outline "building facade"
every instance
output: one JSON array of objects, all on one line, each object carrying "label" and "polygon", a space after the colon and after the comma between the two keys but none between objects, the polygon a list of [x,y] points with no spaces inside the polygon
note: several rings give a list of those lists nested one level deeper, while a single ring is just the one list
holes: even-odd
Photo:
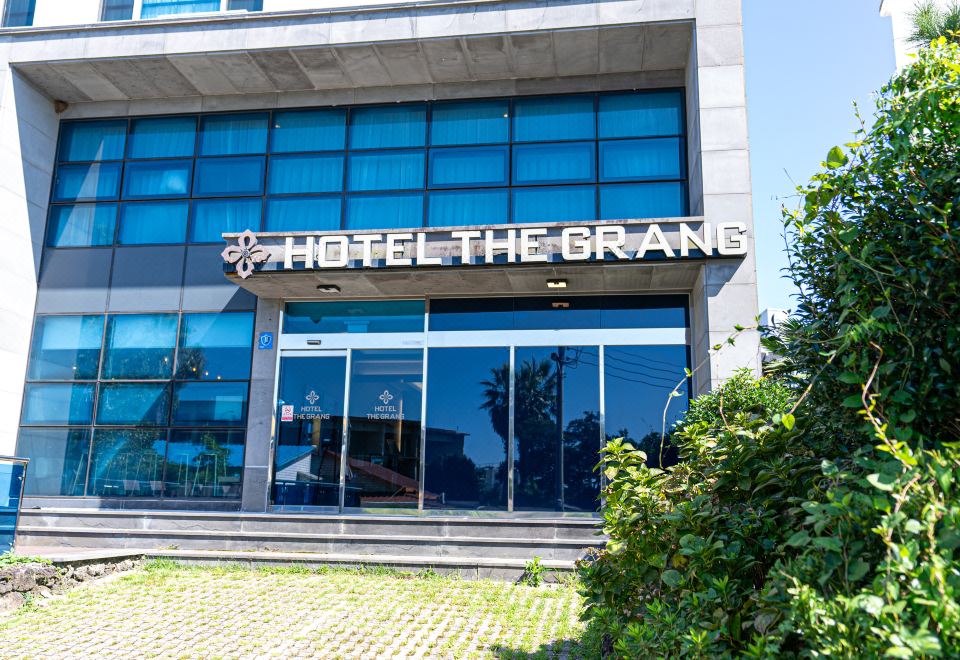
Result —
[{"label": "building facade", "polygon": [[28,457],[27,506],[357,513],[425,513],[548,516],[591,515],[601,483],[593,468],[604,439],[625,436],[646,449],[652,462],[673,460],[660,440],[689,400],[741,367],[758,368],[757,310],[740,6],[736,0],[476,1],[315,3],[307,0],[6,0],[0,37],[0,192],[4,214],[0,453]]}]

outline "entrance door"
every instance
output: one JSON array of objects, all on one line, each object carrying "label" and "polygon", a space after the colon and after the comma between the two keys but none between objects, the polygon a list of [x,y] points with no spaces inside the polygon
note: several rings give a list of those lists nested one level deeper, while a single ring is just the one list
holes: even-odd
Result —
[{"label": "entrance door", "polygon": [[274,451],[274,478],[272,490],[273,504],[284,506],[339,506],[342,455],[345,388],[347,357],[345,352],[286,354],[281,358],[277,406],[277,439]]}]

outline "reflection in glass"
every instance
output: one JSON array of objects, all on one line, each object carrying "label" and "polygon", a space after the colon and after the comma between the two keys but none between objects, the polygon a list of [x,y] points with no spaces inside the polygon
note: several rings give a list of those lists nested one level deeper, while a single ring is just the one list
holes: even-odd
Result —
[{"label": "reflection in glass", "polygon": [[615,220],[646,218],[665,218],[686,216],[686,194],[685,185],[681,182],[660,182],[652,183],[605,185],[600,186],[600,219]]},{"label": "reflection in glass", "polygon": [[[509,348],[436,348],[430,350],[428,364],[428,396],[425,462],[425,486],[424,507],[450,509],[505,510],[507,506],[507,451],[508,421],[500,406],[501,389],[489,382],[491,375],[509,373]],[[491,406],[491,396],[499,397]]]},{"label": "reflection in glass", "polygon": [[343,423],[346,356],[324,356],[320,357],[285,357],[281,361],[277,416],[277,441],[274,454],[274,473],[272,497],[274,505],[297,506],[338,506]]},{"label": "reflection in glass", "polygon": [[220,197],[258,195],[262,194],[265,163],[264,157],[244,157],[240,158],[202,158],[197,160],[193,194],[198,197]]},{"label": "reflection in glass", "polygon": [[183,243],[185,239],[189,206],[188,200],[174,201],[128,203],[122,205],[120,216],[120,229],[118,235],[118,244],[146,244]]},{"label": "reflection in glass", "polygon": [[105,383],[100,385],[96,419],[97,425],[116,425],[161,426],[167,424],[170,404],[170,392],[168,383]]},{"label": "reflection in glass", "polygon": [[61,131],[59,157],[61,161],[81,162],[90,161],[117,160],[122,159],[126,135],[126,119],[116,120],[74,122],[64,123]]},{"label": "reflection in glass", "polygon": [[193,162],[189,160],[174,160],[172,161],[153,161],[131,162],[127,164],[124,178],[123,195],[125,199],[138,199],[168,197],[184,197],[189,195]]},{"label": "reflection in glass", "polygon": [[30,459],[28,476],[25,488],[25,495],[72,496],[80,496],[84,495],[90,439],[90,429],[42,428],[23,428],[19,434],[16,456]]},{"label": "reflection in glass", "polygon": [[414,332],[424,331],[425,305],[424,300],[398,300],[392,301],[309,302],[289,303],[285,306],[283,333],[295,334]]},{"label": "reflection in glass", "polygon": [[[670,443],[669,432],[688,407],[688,383],[684,379],[684,368],[688,367],[687,347],[683,346],[607,346],[604,351],[605,431],[608,440],[621,437],[647,453],[649,466],[674,465],[678,459],[675,447]],[[669,393],[682,381],[680,396],[671,398]],[[666,424],[664,429],[663,418],[665,406],[667,411]],[[666,430],[666,441],[661,444],[661,435]]]},{"label": "reflection in glass", "polygon": [[173,354],[177,331],[177,315],[173,314],[134,314],[109,316],[103,370],[103,379],[160,379],[169,378],[172,372]]},{"label": "reflection in glass", "polygon": [[[592,469],[599,459],[600,441],[597,347],[537,347],[515,349],[515,439],[514,510],[537,510],[593,512],[598,507],[599,477]],[[490,398],[490,415],[501,414],[503,402],[499,399],[505,374],[496,374],[491,383],[498,399]]]},{"label": "reflection in glass", "polygon": [[59,425],[90,424],[93,401],[93,384],[65,384],[27,384],[25,388],[22,419],[22,425]]},{"label": "reflection in glass", "polygon": [[169,497],[238,498],[240,494],[244,452],[244,432],[239,430],[175,430],[171,432],[167,452],[164,496]]},{"label": "reflection in glass", "polygon": [[191,382],[176,384],[173,402],[172,424],[176,426],[243,426],[246,420],[248,382]]},{"label": "reflection in glass", "polygon": [[178,356],[177,378],[193,380],[240,380],[249,378],[254,319],[252,313],[221,313],[217,314],[184,314],[182,318]]},{"label": "reflection in glass", "polygon": [[63,165],[58,167],[54,185],[53,201],[117,199],[119,192],[121,173],[121,163],[96,163],[85,165]]},{"label": "reflection in glass", "polygon": [[220,234],[230,232],[239,233],[246,230],[259,231],[261,224],[261,211],[262,203],[260,199],[213,199],[193,201],[193,215],[189,241],[196,243],[224,241]]},{"label": "reflection in glass", "polygon": [[75,247],[109,245],[113,244],[117,211],[117,204],[79,204],[75,205],[52,206],[46,243],[52,247]]},{"label": "reflection in glass", "polygon": [[123,430],[98,430],[94,435],[87,495],[91,496],[114,497],[159,497],[164,490],[163,475],[166,430],[129,429]]},{"label": "reflection in glass", "polygon": [[31,380],[95,380],[98,372],[103,321],[102,316],[40,316],[36,321],[28,373]]},{"label": "reflection in glass", "polygon": [[[422,376],[423,350],[354,350],[352,356],[350,380],[348,465],[346,477],[347,505],[367,507],[417,507],[419,490],[419,453],[421,418]],[[425,505],[428,497],[433,507],[439,497],[433,493],[425,493]]]},{"label": "reflection in glass", "polygon": [[194,154],[197,122],[196,117],[153,117],[132,120],[127,158],[146,158],[189,157]]}]

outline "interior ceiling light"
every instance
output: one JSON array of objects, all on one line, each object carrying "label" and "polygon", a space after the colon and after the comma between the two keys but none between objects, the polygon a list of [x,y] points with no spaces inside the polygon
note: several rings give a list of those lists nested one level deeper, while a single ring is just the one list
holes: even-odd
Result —
[{"label": "interior ceiling light", "polygon": [[546,283],[548,288],[567,288],[567,279],[548,279]]},{"label": "interior ceiling light", "polygon": [[338,285],[330,284],[318,284],[316,287],[317,290],[324,293],[339,293],[341,289]]},{"label": "interior ceiling light", "polygon": [[570,302],[566,301],[555,301],[551,303],[552,309],[570,309]]}]

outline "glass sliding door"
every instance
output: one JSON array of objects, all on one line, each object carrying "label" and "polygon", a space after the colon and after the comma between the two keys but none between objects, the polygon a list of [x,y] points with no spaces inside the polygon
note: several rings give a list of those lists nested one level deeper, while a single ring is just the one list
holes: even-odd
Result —
[{"label": "glass sliding door", "polygon": [[281,360],[277,407],[277,433],[274,454],[274,478],[272,490],[273,504],[283,506],[339,506],[345,384],[347,357],[343,354],[325,354],[285,355]]},{"label": "glass sliding door", "polygon": [[509,419],[509,373],[510,349],[506,347],[489,348],[433,348],[429,352],[427,385],[429,390],[426,423],[424,508],[440,509],[507,510],[508,500],[507,490]]},{"label": "glass sliding door", "polygon": [[406,349],[378,350],[354,349],[351,353],[349,413],[349,438],[346,476],[345,507],[418,509],[420,489],[420,450],[423,388],[423,351]]},{"label": "glass sliding door", "polygon": [[560,346],[556,347],[519,347],[515,348],[514,487],[514,510],[593,512],[598,506],[599,478],[593,471],[600,447],[598,347]]}]

